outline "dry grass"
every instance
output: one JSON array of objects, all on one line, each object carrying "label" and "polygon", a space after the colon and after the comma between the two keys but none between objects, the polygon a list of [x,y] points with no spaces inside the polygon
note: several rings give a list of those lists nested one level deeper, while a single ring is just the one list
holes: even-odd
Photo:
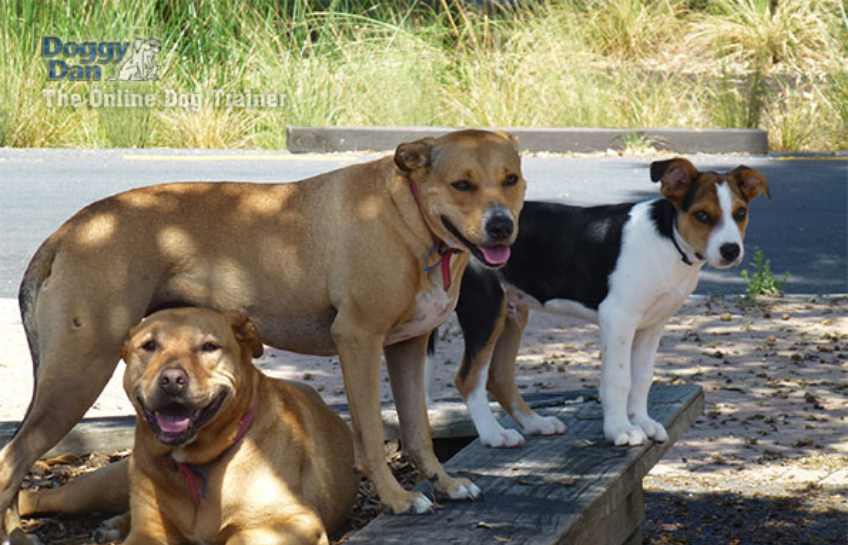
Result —
[{"label": "dry grass", "polygon": [[[254,2],[246,6],[234,1],[152,4],[134,0],[121,4],[85,2],[73,14],[56,3],[26,3],[21,0],[0,5],[0,40],[9,46],[0,59],[0,145],[109,147],[164,146],[277,148],[283,146],[285,125],[382,125],[668,127],[761,127],[768,130],[775,150],[844,149],[848,144],[848,86],[844,60],[848,54],[848,19],[839,0],[714,0],[588,0],[529,4],[515,11],[479,12],[458,1],[421,2],[405,0],[390,4],[365,0]],[[101,108],[47,107],[42,90],[74,91],[86,96],[95,88],[110,89],[109,83],[48,82],[36,43],[45,35],[125,41],[137,36],[154,36],[162,40],[159,81],[132,89],[162,95],[167,89],[185,93],[204,91],[207,102],[199,107],[105,111]],[[282,98],[280,108],[248,109],[210,104],[215,89],[227,93],[277,92]]]}]

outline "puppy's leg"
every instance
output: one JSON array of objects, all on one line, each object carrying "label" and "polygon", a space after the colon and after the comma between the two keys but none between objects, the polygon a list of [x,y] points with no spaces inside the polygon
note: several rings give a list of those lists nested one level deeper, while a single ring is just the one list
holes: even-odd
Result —
[{"label": "puppy's leg", "polygon": [[123,540],[129,533],[131,526],[131,514],[128,512],[112,517],[102,522],[94,532],[93,537],[96,543],[106,543]]},{"label": "puppy's leg", "polygon": [[631,319],[623,313],[606,306],[604,302],[599,309],[599,321],[603,351],[603,358],[600,385],[600,396],[603,408],[604,431],[606,438],[618,446],[625,445],[635,446],[644,443],[647,438],[643,430],[630,422],[627,413],[627,404],[631,386],[631,352],[635,331],[635,325]]},{"label": "puppy's leg", "polygon": [[452,499],[473,499],[479,496],[481,490],[468,479],[454,478],[448,475],[434,453],[427,412],[424,378],[426,361],[427,334],[407,341],[386,347],[385,352],[392,390],[400,421],[401,441],[405,450],[425,477],[435,480],[437,490]]},{"label": "puppy's leg", "polygon": [[58,488],[44,489],[38,491],[22,490],[19,496],[19,511],[22,516],[40,513],[62,513],[71,514],[91,512],[123,513],[129,511],[129,489],[128,460],[125,459],[78,477]]},{"label": "puppy's leg", "polygon": [[648,416],[648,395],[652,381],[656,354],[665,325],[664,323],[648,329],[638,331],[635,336],[631,355],[632,385],[628,401],[628,412],[632,417],[632,422],[641,428],[649,438],[652,438],[659,442],[664,442],[669,438],[663,425]]},{"label": "puppy's leg", "polygon": [[470,415],[482,443],[491,447],[515,447],[524,443],[524,438],[518,431],[504,428],[496,419],[490,408],[486,391],[490,365],[495,344],[503,329],[506,313],[506,297],[496,275],[490,271],[477,269],[469,265],[463,276],[460,294],[456,310],[465,343],[463,359],[454,381],[465,401]]},{"label": "puppy's leg", "polygon": [[362,327],[364,320],[342,308],[337,315],[331,330],[339,354],[354,432],[357,462],[374,484],[381,501],[395,513],[413,512],[420,513],[430,511],[433,503],[421,493],[407,491],[398,482],[390,471],[385,458],[385,437],[379,399],[379,371],[383,337]]},{"label": "puppy's leg", "polygon": [[552,435],[565,433],[566,425],[554,416],[544,417],[532,410],[523,399],[517,387],[515,380],[516,361],[523,332],[528,320],[528,308],[524,305],[518,305],[509,309],[503,330],[495,346],[488,378],[488,389],[499,402],[522,427],[523,431],[528,434]]}]

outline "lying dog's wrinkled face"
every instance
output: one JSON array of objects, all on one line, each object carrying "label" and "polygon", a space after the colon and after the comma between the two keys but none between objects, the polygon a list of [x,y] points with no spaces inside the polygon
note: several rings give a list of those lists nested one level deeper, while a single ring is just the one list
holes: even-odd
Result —
[{"label": "lying dog's wrinkled face", "polygon": [[451,133],[437,139],[429,138],[400,145],[395,152],[395,162],[400,169],[416,186],[420,203],[426,222],[435,235],[453,248],[468,251],[483,264],[492,268],[503,266],[510,256],[510,247],[517,235],[519,213],[523,205],[526,184],[521,171],[521,163],[515,139],[506,133],[470,130]]},{"label": "lying dog's wrinkled face", "polygon": [[770,196],[766,179],[760,172],[745,166],[740,166],[724,174],[713,172],[700,172],[686,159],[676,158],[669,160],[651,163],[651,176],[653,181],[661,181],[663,195],[673,203],[677,210],[677,229],[684,240],[713,267],[726,268],[740,264],[744,256],[743,240],[748,222],[748,202],[760,194]]},{"label": "lying dog's wrinkled face", "polygon": [[262,352],[262,346],[251,323],[241,314],[222,314],[206,309],[184,308],[157,312],[149,316],[131,331],[122,351],[122,356],[127,365],[124,378],[124,389],[140,417],[144,419],[161,442],[170,446],[182,445],[193,441],[199,430],[214,419],[228,404],[243,384],[245,366],[252,365],[251,356],[258,357]]}]

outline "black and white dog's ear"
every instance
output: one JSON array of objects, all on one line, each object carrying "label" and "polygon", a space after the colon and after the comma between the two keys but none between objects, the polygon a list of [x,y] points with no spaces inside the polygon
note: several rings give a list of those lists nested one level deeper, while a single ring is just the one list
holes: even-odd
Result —
[{"label": "black and white dog's ear", "polygon": [[650,169],[651,180],[655,182],[661,182],[661,190],[664,196],[670,200],[677,202],[681,201],[688,191],[691,185],[698,176],[700,172],[687,159],[678,157],[672,159],[661,161],[651,162]]},{"label": "black and white dog's ear", "polygon": [[740,191],[748,201],[763,193],[771,200],[768,184],[765,176],[756,170],[746,166],[740,165],[726,175],[736,183]]},{"label": "black and white dog's ear", "polygon": [[432,162],[431,157],[435,141],[435,139],[430,137],[412,142],[400,144],[396,149],[394,159],[397,166],[404,172],[411,172],[422,168],[426,168],[430,166]]}]

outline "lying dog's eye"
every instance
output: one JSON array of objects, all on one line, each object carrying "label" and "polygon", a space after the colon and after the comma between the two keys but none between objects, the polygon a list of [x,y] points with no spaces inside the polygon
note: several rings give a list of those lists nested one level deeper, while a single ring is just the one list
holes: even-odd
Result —
[{"label": "lying dog's eye", "polygon": [[458,191],[465,192],[469,192],[474,190],[474,185],[467,180],[460,180],[452,183],[451,182],[451,186]]},{"label": "lying dog's eye", "polygon": [[158,347],[158,346],[157,342],[153,339],[149,339],[142,344],[141,347],[144,351],[151,352],[155,352]]},{"label": "lying dog's eye", "polygon": [[712,222],[710,215],[703,211],[700,211],[696,213],[695,212],[694,216],[696,220],[704,224],[711,224]]},{"label": "lying dog's eye", "polygon": [[213,342],[205,342],[201,347],[201,351],[209,353],[210,352],[214,352],[220,349],[222,347],[218,344]]},{"label": "lying dog's eye", "polygon": [[503,183],[503,185],[507,187],[516,185],[517,184],[519,180],[518,176],[514,174],[509,174],[505,179]]},{"label": "lying dog's eye", "polygon": [[743,207],[738,209],[733,213],[734,220],[738,222],[739,222],[743,221],[746,217],[747,213],[747,209]]}]

